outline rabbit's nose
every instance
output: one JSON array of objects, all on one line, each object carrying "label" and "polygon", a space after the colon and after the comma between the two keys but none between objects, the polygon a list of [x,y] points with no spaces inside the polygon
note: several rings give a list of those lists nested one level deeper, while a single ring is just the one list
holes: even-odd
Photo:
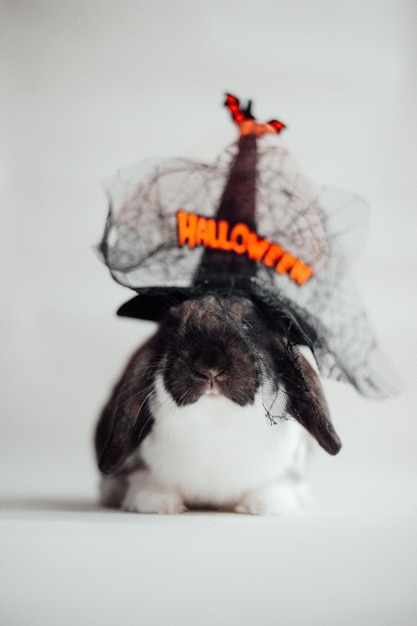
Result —
[{"label": "rabbit's nose", "polygon": [[210,377],[207,382],[206,384],[205,391],[206,394],[212,397],[215,396],[220,396],[221,392],[217,381],[215,377]]}]

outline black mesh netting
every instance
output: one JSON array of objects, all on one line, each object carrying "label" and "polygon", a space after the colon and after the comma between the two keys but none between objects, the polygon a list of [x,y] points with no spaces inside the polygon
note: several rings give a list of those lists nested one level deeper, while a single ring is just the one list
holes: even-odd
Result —
[{"label": "black mesh netting", "polygon": [[[241,291],[255,302],[281,334],[289,333],[288,344],[307,343],[312,349],[322,375],[351,383],[365,396],[383,397],[395,391],[391,375],[378,348],[367,316],[349,279],[349,264],[359,251],[365,236],[368,209],[361,198],[337,190],[316,187],[302,173],[277,136],[268,134],[256,138],[256,160],[253,171],[255,224],[248,229],[256,234],[258,243],[264,239],[280,248],[312,271],[312,275],[301,284],[294,279],[291,269],[279,273],[276,263],[265,264],[266,253],[257,262],[241,252],[208,250],[203,241],[192,246],[179,243],[178,211],[215,221],[219,227],[219,212],[232,171],[242,150],[242,138],[219,155],[216,161],[210,164],[179,158],[148,162],[118,173],[107,185],[110,209],[100,249],[105,262],[116,281],[142,294],[185,293],[184,297],[218,288]],[[250,194],[247,177],[240,190]],[[201,273],[202,267],[211,270]]]}]

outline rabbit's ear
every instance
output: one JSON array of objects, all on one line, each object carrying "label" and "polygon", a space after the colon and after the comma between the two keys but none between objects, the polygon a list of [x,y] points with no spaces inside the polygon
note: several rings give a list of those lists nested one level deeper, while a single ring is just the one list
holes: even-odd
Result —
[{"label": "rabbit's ear", "polygon": [[340,450],[342,444],[332,424],[329,411],[318,375],[304,357],[297,350],[295,359],[290,359],[285,371],[285,384],[289,398],[288,412],[308,431],[329,454],[336,455]]},{"label": "rabbit's ear", "polygon": [[149,402],[155,371],[161,351],[161,335],[157,333],[133,355],[102,413],[97,426],[95,437],[95,443],[98,465],[101,472],[105,474],[111,474],[118,470],[130,452],[137,447],[152,428],[153,419],[150,411]]}]

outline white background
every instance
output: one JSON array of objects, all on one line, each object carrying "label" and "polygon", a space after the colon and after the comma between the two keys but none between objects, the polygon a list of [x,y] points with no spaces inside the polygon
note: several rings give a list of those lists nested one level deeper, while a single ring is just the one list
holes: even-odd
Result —
[{"label": "white background", "polygon": [[[2,0],[0,4],[1,216],[1,477],[2,515],[0,617],[3,624],[261,624],[415,624],[417,620],[416,580],[417,568],[416,410],[413,390],[416,373],[416,284],[417,6],[414,0],[301,0],[121,1]],[[132,294],[112,281],[92,250],[102,234],[107,208],[100,181],[120,168],[148,156],[181,156],[206,137],[231,135],[229,116],[221,106],[225,90],[255,101],[255,113],[262,121],[276,117],[288,124],[285,141],[313,180],[358,192],[371,202],[371,228],[365,251],[354,265],[355,277],[385,351],[407,388],[399,397],[372,403],[339,383],[325,382],[333,418],[344,445],[340,455],[332,459],[316,446],[311,474],[317,505],[308,516],[269,520],[213,514],[160,518],[101,511],[96,507],[96,475],[91,440],[97,414],[128,355],[153,328],[152,324],[115,318],[114,310]]]}]

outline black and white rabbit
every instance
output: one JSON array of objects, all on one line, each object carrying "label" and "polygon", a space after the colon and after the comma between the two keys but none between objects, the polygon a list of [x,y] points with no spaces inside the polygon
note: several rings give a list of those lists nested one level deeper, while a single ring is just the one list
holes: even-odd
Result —
[{"label": "black and white rabbit", "polygon": [[[299,510],[306,495],[305,462],[311,433],[330,454],[338,453],[341,444],[333,428],[317,374],[303,356],[291,347],[292,358],[288,358],[288,342],[276,333],[251,301],[244,297],[201,296],[173,307],[150,340],[133,355],[102,413],[96,431],[96,448],[99,468],[102,474],[101,493],[102,504],[142,513],[179,513],[191,508],[205,507],[251,514],[281,514]],[[282,418],[273,423],[268,418],[268,403],[272,397],[282,409]]]}]

